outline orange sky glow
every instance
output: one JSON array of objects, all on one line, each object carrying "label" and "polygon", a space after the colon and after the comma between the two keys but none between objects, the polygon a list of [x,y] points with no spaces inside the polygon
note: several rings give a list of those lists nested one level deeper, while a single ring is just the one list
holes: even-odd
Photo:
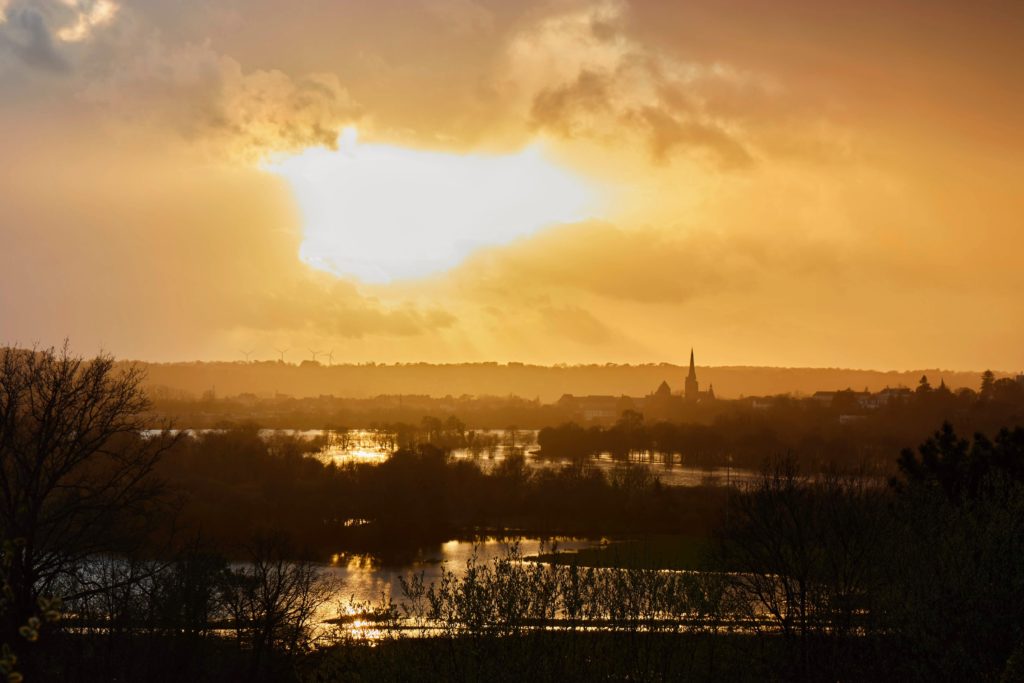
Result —
[{"label": "orange sky glow", "polygon": [[266,0],[0,0],[0,342],[56,344],[67,336],[76,350],[150,360],[231,359],[252,348],[256,359],[277,358],[276,348],[332,348],[336,361],[685,362],[693,345],[705,364],[1020,370],[1024,365],[1024,72],[1024,3],[935,1],[823,3],[806,0],[700,0],[672,3],[655,0],[416,0],[273,2]]}]

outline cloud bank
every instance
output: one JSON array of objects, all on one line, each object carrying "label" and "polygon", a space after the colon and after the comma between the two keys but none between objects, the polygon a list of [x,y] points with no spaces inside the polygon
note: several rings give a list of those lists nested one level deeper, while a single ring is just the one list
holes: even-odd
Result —
[{"label": "cloud bank", "polygon": [[[953,2],[868,3],[824,9],[810,0],[664,3],[653,0],[611,1],[383,0],[377,3],[309,2],[290,12],[270,0],[137,0],[0,0],[0,339],[52,343],[70,335],[78,346],[149,359],[231,357],[237,348],[330,347],[347,360],[684,361],[691,344],[710,362],[799,365],[1001,367],[1024,366],[1024,322],[1013,315],[1024,280],[1019,265],[1023,132],[1019,124],[1022,5],[1000,2],[969,13]],[[269,157],[335,148],[339,130],[355,124],[366,143],[416,154],[513,156],[540,143],[555,164],[600,186],[607,206],[599,222],[567,214],[521,232],[511,228],[497,246],[460,227],[466,248],[430,274],[379,284],[318,272],[300,258],[313,232],[293,185],[259,168]],[[418,206],[404,188],[388,209]],[[319,244],[306,259],[331,252]]]}]

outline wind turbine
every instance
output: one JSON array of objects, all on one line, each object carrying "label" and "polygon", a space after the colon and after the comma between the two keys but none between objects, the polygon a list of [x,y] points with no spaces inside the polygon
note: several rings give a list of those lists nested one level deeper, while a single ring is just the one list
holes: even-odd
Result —
[{"label": "wind turbine", "polygon": [[239,352],[243,355],[245,356],[245,361],[247,364],[250,362],[250,358],[251,356],[254,352],[254,350],[244,351],[246,350],[240,350]]},{"label": "wind turbine", "polygon": [[314,363],[316,362],[317,358],[317,356],[323,353],[322,351],[318,351],[311,349],[306,349],[309,350],[312,355],[312,359]]},{"label": "wind turbine", "polygon": [[279,353],[281,363],[284,363],[284,358],[285,354],[289,349],[285,348],[287,349],[275,349],[275,351]]},{"label": "wind turbine", "polygon": [[327,354],[328,362],[328,366],[332,365],[333,363],[333,349],[331,349]]}]

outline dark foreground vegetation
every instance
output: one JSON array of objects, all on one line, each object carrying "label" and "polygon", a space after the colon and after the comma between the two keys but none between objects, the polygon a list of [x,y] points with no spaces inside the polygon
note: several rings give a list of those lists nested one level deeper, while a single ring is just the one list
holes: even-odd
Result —
[{"label": "dark foreground vegetation", "polygon": [[[138,374],[120,372],[108,357],[84,361],[61,352],[0,350],[0,555],[3,578],[0,669],[10,680],[100,681],[567,680],[971,680],[1016,681],[1024,676],[1024,428],[964,439],[948,424],[915,450],[894,451],[893,481],[818,468],[803,476],[800,461],[764,450],[764,475],[743,490],[664,487],[646,468],[625,464],[607,476],[579,460],[561,469],[532,470],[513,456],[486,473],[470,462],[451,462],[435,444],[405,448],[382,466],[332,467],[306,456],[302,440],[261,437],[252,426],[194,437],[152,432]],[[339,610],[329,603],[340,593],[316,561],[344,548],[401,554],[416,544],[482,532],[622,534],[634,539],[633,562],[601,562],[560,554],[549,563],[528,562],[513,549],[507,557],[449,568],[432,585],[410,572],[399,594]],[[672,555],[672,538],[697,539],[684,563]],[[637,547],[661,551],[639,559]]]}]

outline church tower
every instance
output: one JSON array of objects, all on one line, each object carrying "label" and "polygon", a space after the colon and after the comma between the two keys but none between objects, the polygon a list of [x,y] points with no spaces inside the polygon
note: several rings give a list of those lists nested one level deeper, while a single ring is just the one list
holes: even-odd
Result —
[{"label": "church tower", "polygon": [[699,385],[696,377],[693,348],[691,349],[689,373],[685,381],[685,399],[688,401],[696,401],[699,396]]}]

